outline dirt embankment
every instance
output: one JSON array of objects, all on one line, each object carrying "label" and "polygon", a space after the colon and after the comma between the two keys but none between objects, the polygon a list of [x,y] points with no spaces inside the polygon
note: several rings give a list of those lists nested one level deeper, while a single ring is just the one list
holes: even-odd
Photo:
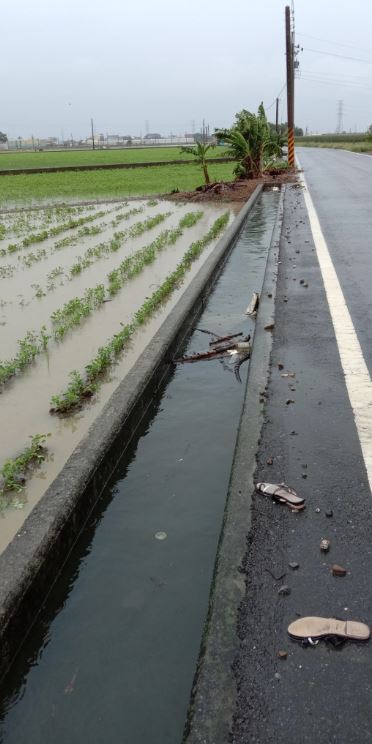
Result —
[{"label": "dirt embankment", "polygon": [[197,201],[238,202],[246,202],[259,184],[263,184],[264,187],[279,186],[284,183],[293,183],[297,181],[297,169],[289,169],[284,171],[280,170],[273,170],[256,179],[241,179],[230,182],[219,182],[199,187],[194,191],[190,192],[179,192],[166,195],[167,199],[178,200]]}]

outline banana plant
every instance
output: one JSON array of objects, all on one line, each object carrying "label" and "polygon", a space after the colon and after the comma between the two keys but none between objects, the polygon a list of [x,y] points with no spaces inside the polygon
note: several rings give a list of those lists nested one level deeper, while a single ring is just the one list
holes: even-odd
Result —
[{"label": "banana plant", "polygon": [[264,169],[272,158],[281,154],[281,146],[277,134],[271,132],[262,102],[259,107],[257,115],[244,109],[236,115],[236,124],[231,128],[217,131],[216,136],[228,144],[229,148],[226,154],[231,156],[238,161],[234,171],[237,176],[250,179],[261,176]]},{"label": "banana plant", "polygon": [[214,147],[214,145],[197,142],[195,146],[191,147],[185,146],[181,148],[181,152],[193,155],[195,162],[201,165],[204,175],[206,185],[210,185],[210,179],[207,164],[207,152]]}]

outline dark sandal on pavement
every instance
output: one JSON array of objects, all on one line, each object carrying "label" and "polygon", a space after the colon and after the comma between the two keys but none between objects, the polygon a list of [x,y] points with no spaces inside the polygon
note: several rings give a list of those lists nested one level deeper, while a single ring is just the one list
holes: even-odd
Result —
[{"label": "dark sandal on pavement", "polygon": [[261,494],[270,496],[275,500],[279,502],[284,503],[294,508],[300,509],[304,508],[304,498],[299,497],[295,491],[284,483],[280,484],[276,484],[261,482],[256,484],[256,490]]}]

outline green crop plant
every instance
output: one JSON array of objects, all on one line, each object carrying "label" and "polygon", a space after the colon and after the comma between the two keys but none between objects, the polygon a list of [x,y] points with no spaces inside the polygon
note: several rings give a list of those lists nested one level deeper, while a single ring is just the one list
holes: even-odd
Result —
[{"label": "green crop plant", "polygon": [[[44,230],[39,233],[30,234],[29,236],[24,238],[22,241],[22,245],[23,247],[27,247],[35,243],[41,242],[45,240],[49,237],[49,232],[46,230]],[[21,246],[16,249],[17,250],[19,250]],[[9,248],[8,246],[8,250],[9,252]]]},{"label": "green crop plant", "polygon": [[32,252],[28,252],[25,256],[22,256],[22,262],[24,266],[29,267],[34,264],[42,260],[47,257],[47,252],[45,248],[39,248],[36,253]]},{"label": "green crop plant", "polygon": [[216,238],[226,226],[229,220],[230,213],[226,212],[217,219],[207,233],[199,240],[192,244],[176,268],[150,297],[146,299],[134,316],[132,322],[123,326],[120,332],[112,337],[105,346],[101,347],[94,358],[86,365],[84,376],[75,371],[70,375],[71,379],[65,391],[52,397],[50,412],[55,413],[66,413],[81,405],[84,399],[92,396],[99,386],[104,372],[115,363],[118,357],[130,341],[137,329],[144,324],[180,285],[192,264],[200,255],[205,247]]},{"label": "green crop plant", "polygon": [[91,386],[89,387],[87,382],[85,382],[79,373],[75,370],[70,373],[70,381],[62,396],[56,395],[51,398],[51,412],[59,412],[71,410],[80,404],[81,400],[85,397],[91,397],[97,388]]},{"label": "green crop plant", "polygon": [[4,239],[7,231],[5,224],[1,223],[0,224],[0,240]]},{"label": "green crop plant", "polygon": [[43,289],[40,284],[32,284],[31,286],[35,291],[35,297],[39,299],[40,299],[46,295]]},{"label": "green crop plant", "polygon": [[9,498],[11,492],[20,492],[24,489],[27,476],[31,472],[33,467],[40,465],[47,457],[46,439],[50,434],[37,434],[30,437],[31,441],[30,445],[24,449],[22,453],[16,458],[8,458],[0,469],[0,509],[11,506],[12,502]]},{"label": "green crop plant", "polygon": [[0,279],[6,279],[12,277],[15,272],[15,267],[10,264],[6,264],[8,265],[0,266]]},{"label": "green crop plant", "polygon": [[188,228],[193,226],[201,219],[203,215],[203,211],[198,211],[196,212],[189,212],[184,215],[181,219],[179,225],[180,228],[182,229],[186,227]]},{"label": "green crop plant", "polygon": [[70,272],[71,276],[77,275],[90,266],[96,260],[107,254],[118,251],[124,243],[131,238],[138,237],[148,230],[153,228],[170,216],[171,212],[167,212],[158,214],[136,223],[127,230],[114,233],[113,238],[109,241],[100,243],[94,246],[89,247],[82,256],[78,257],[77,261],[70,267]]},{"label": "green crop plant", "polygon": [[0,361],[0,384],[3,384],[33,362],[36,356],[46,349],[49,338],[46,333],[46,328],[44,325],[38,334],[32,331],[28,331],[23,339],[18,340],[18,351],[13,359],[5,361]]},{"label": "green crop plant", "polygon": [[106,211],[101,211],[94,214],[74,219],[70,218],[69,222],[63,223],[47,230],[45,229],[37,233],[31,233],[27,236],[18,244],[9,244],[7,249],[9,254],[18,251],[31,245],[37,243],[44,241],[49,238],[57,236],[61,233],[81,226],[89,222],[91,222],[105,215]]},{"label": "green crop plant", "polygon": [[[181,226],[185,228],[194,225],[204,213],[200,211],[187,213],[180,221],[179,226],[172,230],[165,230],[151,243],[125,259],[118,268],[108,273],[108,290],[111,295],[115,295],[122,287],[124,283],[142,271],[145,266],[153,262],[156,257],[156,253],[168,245],[173,245],[182,234]],[[82,297],[75,297],[53,313],[51,317],[54,328],[54,336],[56,340],[61,340],[70,329],[80,324],[82,320],[104,303],[106,294],[104,285],[100,284],[95,287],[87,289]]]},{"label": "green crop plant", "polygon": [[[182,229],[193,226],[202,217],[203,211],[188,213],[181,218],[178,227],[171,230],[165,230],[151,243],[125,259],[121,263],[117,269],[108,274],[108,290],[113,296],[129,280],[141,272],[144,268],[155,260],[157,252],[161,251],[165,246],[173,245],[182,234]],[[57,341],[61,341],[69,330],[77,326],[96,309],[104,303],[106,294],[105,286],[100,284],[93,288],[88,288],[81,297],[75,297],[53,313],[51,319],[53,326],[53,338]],[[19,350],[15,357],[8,361],[0,362],[0,383],[4,383],[24,369],[33,362],[36,356],[46,350],[51,337],[47,332],[46,326],[42,326],[41,330],[37,333],[30,331],[26,334],[25,338],[19,341]],[[218,219],[215,224],[203,239],[193,246],[200,244],[199,251],[214,237],[213,229],[219,232],[220,228]],[[55,267],[48,276],[47,290],[52,289],[54,279],[63,274],[63,267]],[[46,295],[40,285],[34,283],[35,295],[38,299]],[[119,343],[115,336],[112,349]],[[102,358],[98,363],[102,369]],[[124,338],[122,333],[118,338]]]},{"label": "green crop plant", "polygon": [[81,298],[77,297],[64,304],[61,308],[57,310],[52,314],[51,319],[54,326],[54,339],[61,340],[70,329],[80,324],[83,318],[91,314],[93,310],[102,305],[105,299],[105,289],[103,284],[100,284],[95,287],[87,289]]},{"label": "green crop plant", "polygon": [[143,212],[144,208],[145,207],[140,207],[138,208],[134,208],[125,213],[121,215],[118,215],[115,219],[111,221],[111,226],[116,227],[120,222],[124,220],[128,220],[132,215],[135,215]]}]

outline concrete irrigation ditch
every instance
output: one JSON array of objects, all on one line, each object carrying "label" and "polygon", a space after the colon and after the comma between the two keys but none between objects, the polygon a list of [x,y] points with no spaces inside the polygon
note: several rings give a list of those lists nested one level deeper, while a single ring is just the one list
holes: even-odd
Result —
[{"label": "concrete irrigation ditch", "polygon": [[48,592],[113,470],[126,448],[132,440],[156,390],[166,382],[172,367],[166,360],[182,343],[189,331],[230,252],[244,222],[262,190],[259,186],[228,230],[220,240],[167,319],[163,324],[132,369],[121,383],[59,474],[26,520],[22,528],[0,558],[0,633],[2,644],[1,672],[5,673],[19,644],[36,617],[43,598]]}]

